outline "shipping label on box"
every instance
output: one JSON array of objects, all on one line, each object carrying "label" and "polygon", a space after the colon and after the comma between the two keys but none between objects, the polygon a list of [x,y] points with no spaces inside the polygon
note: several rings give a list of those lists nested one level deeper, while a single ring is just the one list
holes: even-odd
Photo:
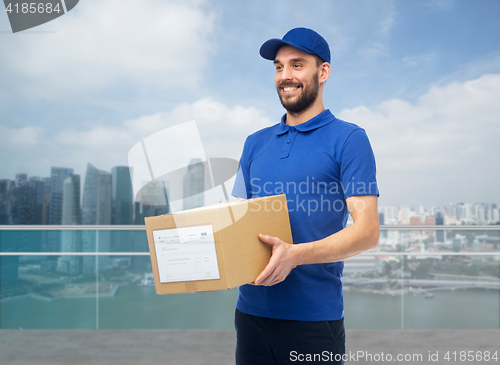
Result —
[{"label": "shipping label on box", "polygon": [[184,281],[220,279],[215,246],[215,242],[212,225],[188,227],[154,231],[153,233],[160,281],[162,283]]},{"label": "shipping label on box", "polygon": [[166,294],[222,290],[253,282],[266,266],[271,256],[271,247],[257,239],[259,233],[275,236],[292,245],[292,239],[285,195],[278,195],[215,205],[159,216],[145,218],[149,246],[156,290],[157,294]]}]

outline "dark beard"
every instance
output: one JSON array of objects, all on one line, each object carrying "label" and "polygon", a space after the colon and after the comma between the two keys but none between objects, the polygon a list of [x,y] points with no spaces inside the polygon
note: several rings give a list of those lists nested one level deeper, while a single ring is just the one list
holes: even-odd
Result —
[{"label": "dark beard", "polygon": [[289,102],[285,100],[282,96],[279,90],[283,87],[290,86],[298,86],[284,82],[280,84],[277,88],[280,101],[282,105],[286,110],[292,114],[298,114],[309,108],[314,102],[317,98],[319,93],[319,83],[318,79],[313,77],[311,86],[308,88],[309,90],[304,89],[303,84],[297,85],[303,88],[303,91],[299,97],[295,102]]}]

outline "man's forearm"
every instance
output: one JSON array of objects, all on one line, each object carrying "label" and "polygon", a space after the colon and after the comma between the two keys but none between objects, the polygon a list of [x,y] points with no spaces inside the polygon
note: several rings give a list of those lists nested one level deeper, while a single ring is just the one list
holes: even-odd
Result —
[{"label": "man's forearm", "polygon": [[341,261],[350,258],[377,247],[379,236],[379,225],[377,221],[369,224],[354,224],[338,232],[320,240],[296,245],[293,246],[295,252],[293,253],[296,266],[300,265],[309,264],[335,262]]},{"label": "man's forearm", "polygon": [[360,254],[377,246],[379,237],[379,226],[377,204],[377,196],[361,196],[347,198],[347,204],[354,223],[348,227],[323,239],[306,243],[289,245],[277,237],[259,235],[260,240],[272,246],[272,256],[267,266],[254,282],[257,285],[274,285],[284,280],[296,266],[307,264],[338,262]]}]

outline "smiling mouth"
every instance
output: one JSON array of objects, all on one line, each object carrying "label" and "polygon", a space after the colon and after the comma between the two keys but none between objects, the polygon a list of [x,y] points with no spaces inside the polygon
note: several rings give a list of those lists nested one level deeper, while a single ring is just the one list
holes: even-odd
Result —
[{"label": "smiling mouth", "polygon": [[285,94],[291,94],[293,93],[301,87],[299,86],[284,86],[286,87],[281,87],[282,92]]}]

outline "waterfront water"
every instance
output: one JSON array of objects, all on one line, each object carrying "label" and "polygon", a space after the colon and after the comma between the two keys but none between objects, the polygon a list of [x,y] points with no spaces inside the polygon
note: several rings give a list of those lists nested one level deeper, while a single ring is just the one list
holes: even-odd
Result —
[{"label": "waterfront water", "polygon": [[349,292],[345,293],[345,320],[347,328],[358,329],[488,329],[500,329],[500,291],[496,290],[485,291],[477,288],[476,290],[434,291],[434,298],[428,299],[421,295],[407,295],[392,297],[388,295],[376,295],[365,293]]},{"label": "waterfront water", "polygon": [[[190,329],[197,328],[220,329],[232,329],[234,310],[237,297],[237,289],[224,291],[160,296],[155,293],[154,287],[142,286],[131,284],[119,288],[114,297],[61,299],[49,301],[26,297],[0,301],[0,329],[24,328],[29,329]],[[420,295],[411,295],[395,296],[355,292],[345,292],[345,321],[348,329],[500,329],[500,292],[496,290],[477,290],[436,291],[434,297],[430,299]]]}]

